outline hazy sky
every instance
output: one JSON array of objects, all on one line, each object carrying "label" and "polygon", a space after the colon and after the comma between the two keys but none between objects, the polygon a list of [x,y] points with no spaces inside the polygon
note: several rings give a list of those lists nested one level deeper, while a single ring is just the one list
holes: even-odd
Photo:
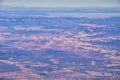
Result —
[{"label": "hazy sky", "polygon": [[4,6],[19,7],[120,7],[120,0],[0,0],[0,6]]}]

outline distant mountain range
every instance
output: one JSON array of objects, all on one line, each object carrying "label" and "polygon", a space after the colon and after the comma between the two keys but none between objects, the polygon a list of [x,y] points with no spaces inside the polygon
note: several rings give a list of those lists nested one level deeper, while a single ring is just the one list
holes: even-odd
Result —
[{"label": "distant mountain range", "polygon": [[14,10],[18,9],[22,11],[26,10],[24,11],[28,10],[26,11],[32,11],[36,10],[34,11],[48,12],[60,13],[64,12],[69,13],[120,13],[120,7],[107,7],[103,8],[95,7],[97,8],[93,7],[89,7],[91,8],[86,7],[82,7],[72,8],[49,8],[39,7],[41,8],[35,7],[28,8],[14,7],[1,7],[0,10],[2,9],[3,10],[10,10],[8,9],[13,10]]}]

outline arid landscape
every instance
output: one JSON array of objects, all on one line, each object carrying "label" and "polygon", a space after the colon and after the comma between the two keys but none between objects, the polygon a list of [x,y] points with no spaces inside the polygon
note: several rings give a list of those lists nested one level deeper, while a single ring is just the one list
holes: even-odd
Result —
[{"label": "arid landscape", "polygon": [[[38,10],[40,9],[13,9],[9,8],[11,9],[0,9],[0,80],[119,80],[120,78],[120,47],[119,49],[120,43],[120,14],[118,13],[105,13],[99,14],[100,13],[93,13],[93,14],[88,12],[84,14],[85,13],[79,13],[79,15],[75,13],[65,13],[61,12],[61,14],[50,11],[44,11],[42,12]],[[96,15],[98,14],[99,15],[97,18]],[[32,13],[27,13],[30,12]]]}]

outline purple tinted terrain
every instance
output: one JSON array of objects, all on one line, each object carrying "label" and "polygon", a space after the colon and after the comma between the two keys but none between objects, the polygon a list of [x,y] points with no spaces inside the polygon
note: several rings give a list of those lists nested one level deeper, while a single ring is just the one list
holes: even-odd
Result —
[{"label": "purple tinted terrain", "polygon": [[118,13],[103,13],[104,11],[101,13],[95,12],[97,13],[80,13],[76,12],[72,13],[68,13],[69,11],[65,13],[62,12],[60,13],[45,11],[36,10],[32,9],[31,10],[13,9],[1,9],[0,12],[0,80],[119,80],[120,78],[120,47],[119,49],[120,43],[120,14]]}]

